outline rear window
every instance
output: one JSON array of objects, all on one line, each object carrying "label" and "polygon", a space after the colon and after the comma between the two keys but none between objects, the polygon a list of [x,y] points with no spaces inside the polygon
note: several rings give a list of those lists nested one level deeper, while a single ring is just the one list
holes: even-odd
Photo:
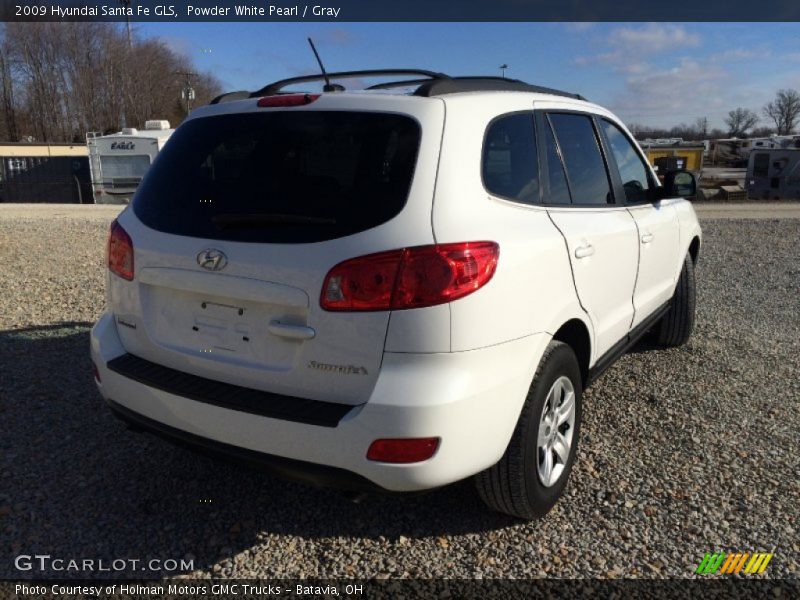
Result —
[{"label": "rear window", "polygon": [[375,227],[395,217],[404,208],[413,176],[420,139],[420,125],[410,117],[395,114],[315,111],[224,115],[188,121],[175,132],[146,175],[134,199],[134,211],[145,224],[157,230],[173,234],[232,241],[282,243],[305,243],[335,239]]}]

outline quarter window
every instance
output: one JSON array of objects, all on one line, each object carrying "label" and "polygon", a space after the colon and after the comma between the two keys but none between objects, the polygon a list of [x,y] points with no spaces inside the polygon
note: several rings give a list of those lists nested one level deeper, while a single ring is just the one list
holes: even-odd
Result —
[{"label": "quarter window", "polygon": [[498,118],[488,128],[483,151],[482,166],[483,179],[487,190],[494,195],[526,203],[537,203],[539,198],[538,157],[536,146],[533,117],[533,113],[517,113]]},{"label": "quarter window", "polygon": [[596,134],[590,117],[583,115],[554,113],[549,116],[564,162],[569,182],[573,204],[604,205],[614,202],[610,184]]},{"label": "quarter window", "polygon": [[601,124],[618,168],[626,197],[628,202],[638,202],[647,200],[647,192],[651,187],[646,168],[642,159],[627,136],[614,124],[606,120],[602,120]]}]

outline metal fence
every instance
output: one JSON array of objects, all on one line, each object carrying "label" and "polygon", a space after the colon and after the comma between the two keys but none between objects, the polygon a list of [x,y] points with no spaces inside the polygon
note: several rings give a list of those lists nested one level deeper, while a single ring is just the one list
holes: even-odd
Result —
[{"label": "metal fence", "polygon": [[93,203],[88,156],[0,156],[0,202],[38,203]]}]

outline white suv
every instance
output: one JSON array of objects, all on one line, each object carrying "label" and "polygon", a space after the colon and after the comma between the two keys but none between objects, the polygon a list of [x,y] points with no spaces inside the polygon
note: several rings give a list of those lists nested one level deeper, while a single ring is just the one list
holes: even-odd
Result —
[{"label": "white suv", "polygon": [[108,307],[92,331],[91,350],[97,386],[116,414],[133,425],[188,444],[258,462],[278,473],[314,483],[358,490],[422,491],[476,475],[478,492],[491,508],[527,519],[546,513],[561,494],[576,456],[581,420],[583,389],[648,330],[664,345],[682,345],[692,333],[695,305],[693,270],[702,234],[688,196],[695,192],[693,175],[671,172],[661,184],[624,126],[613,114],[572,94],[498,78],[458,78],[425,71],[332,73],[333,78],[403,75],[406,79],[351,93],[329,83],[322,94],[288,93],[284,88],[320,78],[312,76],[278,82],[256,92],[227,94],[195,112],[174,134],[145,177],[131,206],[112,224],[108,247]]}]

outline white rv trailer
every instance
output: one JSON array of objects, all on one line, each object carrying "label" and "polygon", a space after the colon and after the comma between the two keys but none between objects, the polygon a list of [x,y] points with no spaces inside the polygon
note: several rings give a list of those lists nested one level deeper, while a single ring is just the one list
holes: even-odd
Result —
[{"label": "white rv trailer", "polygon": [[753,138],[742,140],[740,151],[743,158],[749,158],[750,153],[755,150],[782,149],[800,148],[800,136],[794,135],[781,136],[775,135],[767,137]]},{"label": "white rv trailer", "polygon": [[129,203],[148,168],[173,132],[167,120],[147,120],[144,129],[126,128],[118,133],[106,135],[98,135],[92,132],[87,134],[87,142],[94,199],[95,203],[114,204]]},{"label": "white rv trailer", "polygon": [[794,148],[776,148],[778,149],[755,150],[750,154],[746,179],[746,189],[748,199],[781,199],[785,200],[800,199],[800,149]]},{"label": "white rv trailer", "polygon": [[711,141],[710,160],[712,165],[725,165],[733,167],[747,167],[751,152],[778,149],[787,149],[800,148],[800,135],[793,135],[781,136],[773,135],[768,137],[748,138],[737,138],[717,139]]}]

